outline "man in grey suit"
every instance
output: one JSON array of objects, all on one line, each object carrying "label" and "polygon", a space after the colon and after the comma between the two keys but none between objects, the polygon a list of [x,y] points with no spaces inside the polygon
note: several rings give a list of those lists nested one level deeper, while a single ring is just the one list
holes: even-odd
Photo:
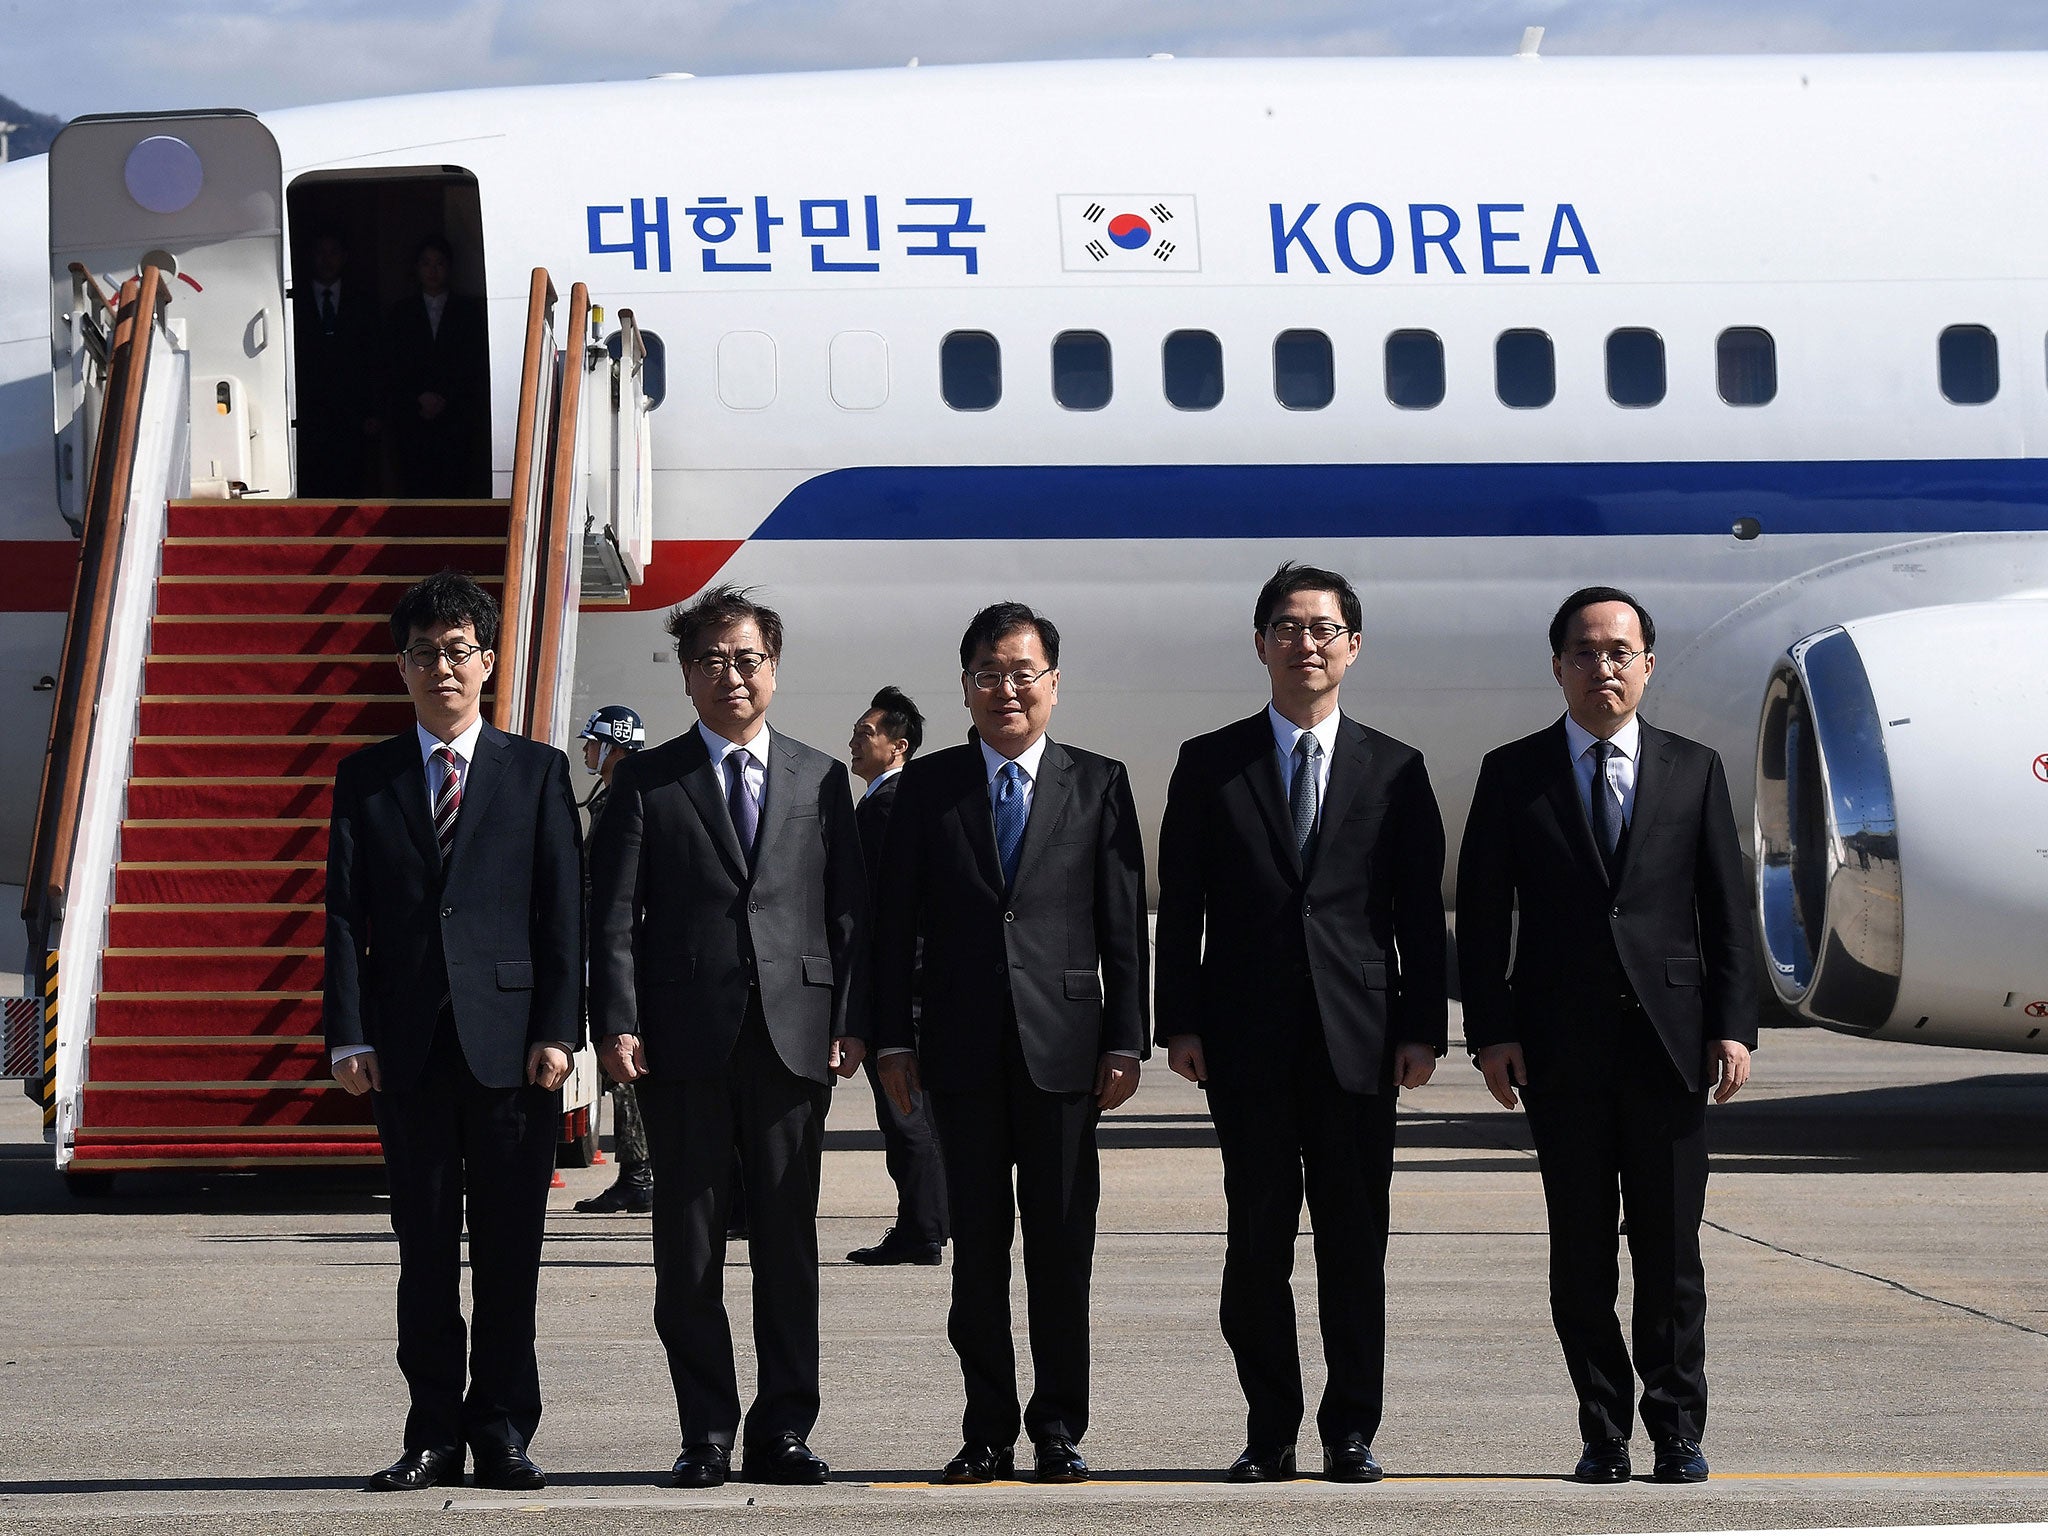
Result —
[{"label": "man in grey suit", "polygon": [[748,1190],[758,1388],[744,1425],[742,1477],[773,1483],[822,1483],[829,1469],[805,1444],[819,1411],[819,1303],[816,1223],[822,1132],[833,1076],[857,1071],[865,1049],[852,970],[865,922],[866,884],[846,767],[766,725],[784,635],[778,614],[724,585],[671,614],[669,624],[698,726],[621,764],[591,850],[591,1018],[608,1074],[637,1084],[657,1174],[654,1209],[655,1317],[677,1395],[683,1448],[673,1468],[676,1486],[711,1487],[726,1481],[741,1417],[729,1326],[721,1292],[734,1146]]}]

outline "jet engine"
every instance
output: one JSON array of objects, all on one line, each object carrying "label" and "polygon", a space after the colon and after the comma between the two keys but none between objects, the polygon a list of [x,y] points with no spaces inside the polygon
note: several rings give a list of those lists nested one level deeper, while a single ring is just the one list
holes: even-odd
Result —
[{"label": "jet engine", "polygon": [[1807,1019],[1861,1035],[2048,1052],[2048,600],[2018,599],[1892,612],[1829,628],[1803,638],[1775,663],[1759,727],[1756,780],[1757,893],[1767,966],[1778,998]]}]

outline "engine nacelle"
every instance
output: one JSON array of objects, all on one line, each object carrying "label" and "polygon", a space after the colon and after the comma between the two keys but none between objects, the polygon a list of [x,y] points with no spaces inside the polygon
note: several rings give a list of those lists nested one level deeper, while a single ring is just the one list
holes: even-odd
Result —
[{"label": "engine nacelle", "polygon": [[1757,889],[1768,969],[1778,997],[1805,1017],[1846,1031],[1892,1038],[2048,1052],[2048,602],[2031,598],[1903,611],[1853,621],[1803,638],[1774,666],[1759,729],[1756,784]]}]

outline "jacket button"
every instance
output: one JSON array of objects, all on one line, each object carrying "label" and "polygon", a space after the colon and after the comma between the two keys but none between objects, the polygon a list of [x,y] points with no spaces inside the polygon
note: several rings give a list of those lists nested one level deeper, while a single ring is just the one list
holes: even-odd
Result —
[{"label": "jacket button", "polygon": [[1014,910],[1005,911],[1004,916],[1005,923],[1013,923],[1017,919]]},{"label": "jacket button", "polygon": [[1313,910],[1312,903],[1304,902],[1302,912],[1304,917],[1311,915]]},{"label": "jacket button", "polygon": [[444,918],[450,917],[454,915],[455,909],[451,906],[442,908],[440,915]]},{"label": "jacket button", "polygon": [[1618,918],[1622,915],[1620,907],[1616,906],[1610,910],[1610,917]]},{"label": "jacket button", "polygon": [[750,903],[748,909],[750,913],[757,913],[762,909],[758,903]]}]

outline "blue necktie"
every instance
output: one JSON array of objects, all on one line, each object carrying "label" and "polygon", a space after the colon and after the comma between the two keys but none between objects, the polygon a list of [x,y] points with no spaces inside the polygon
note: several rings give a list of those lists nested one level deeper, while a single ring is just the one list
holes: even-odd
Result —
[{"label": "blue necktie", "polygon": [[726,760],[729,772],[727,800],[729,812],[743,852],[751,862],[758,825],[759,806],[747,781],[746,770],[753,762],[750,751],[740,749],[729,754]]},{"label": "blue necktie", "polygon": [[994,818],[998,853],[1006,890],[1013,884],[1016,873],[1018,855],[1027,819],[1027,809],[1023,790],[1024,774],[1018,764],[1010,762],[1004,765],[998,776]]}]

